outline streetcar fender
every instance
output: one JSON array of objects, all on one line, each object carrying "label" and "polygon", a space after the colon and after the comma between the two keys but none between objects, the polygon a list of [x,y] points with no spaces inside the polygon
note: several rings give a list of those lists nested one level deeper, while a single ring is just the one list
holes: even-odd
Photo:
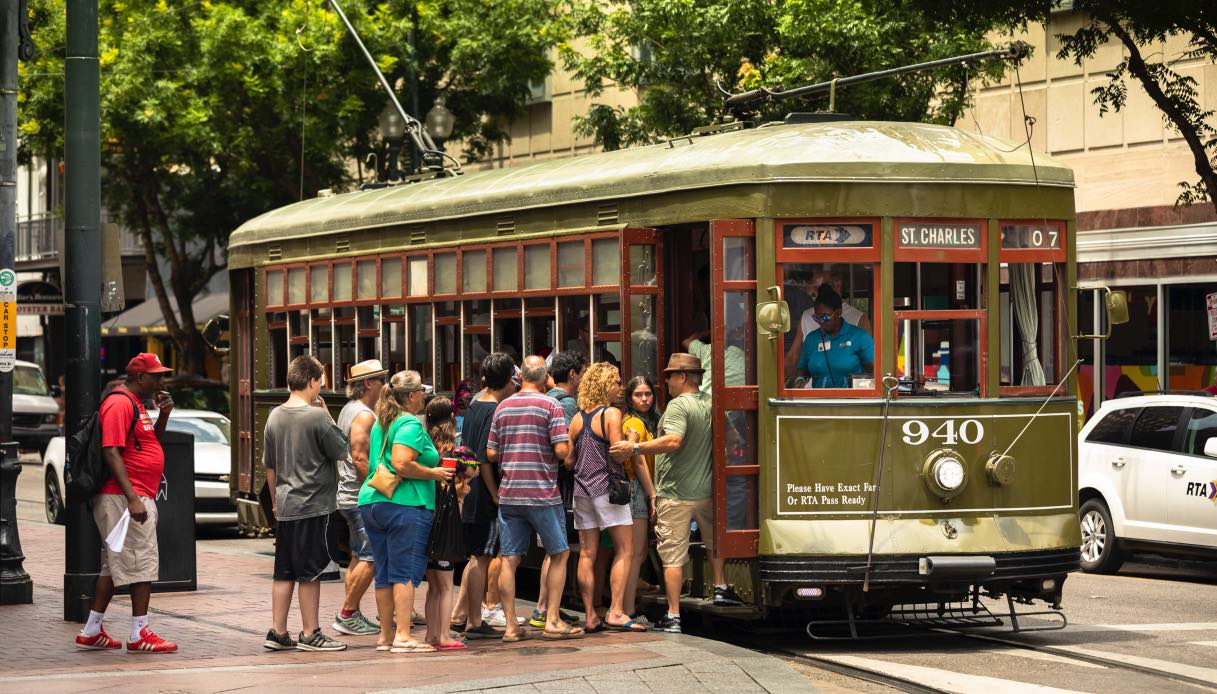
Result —
[{"label": "streetcar fender", "polygon": [[1092,498],[1099,498],[1108,508],[1111,516],[1114,534],[1118,537],[1126,537],[1125,527],[1126,521],[1126,515],[1119,492],[1112,483],[1110,479],[1100,474],[1083,474],[1080,479],[1079,490],[1079,505]]}]

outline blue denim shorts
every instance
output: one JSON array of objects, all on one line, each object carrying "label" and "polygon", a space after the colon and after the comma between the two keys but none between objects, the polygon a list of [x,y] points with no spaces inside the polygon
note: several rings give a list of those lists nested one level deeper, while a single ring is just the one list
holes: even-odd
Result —
[{"label": "blue denim shorts", "polygon": [[650,516],[650,509],[649,500],[645,490],[639,481],[636,479],[630,481],[631,493],[630,504],[631,518],[636,520],[641,519],[648,519]]},{"label": "blue denim shorts", "polygon": [[352,509],[338,509],[347,523],[349,531],[349,546],[352,557],[369,562],[374,560],[372,550],[363,519],[362,514],[358,508]]},{"label": "blue denim shorts", "polygon": [[376,588],[385,588],[395,584],[412,584],[416,587],[424,579],[428,561],[428,545],[433,516],[433,512],[423,507],[405,506],[388,502],[379,502],[359,507],[371,546],[374,564],[374,579]]},{"label": "blue denim shorts", "polygon": [[504,556],[523,556],[527,553],[534,532],[539,536],[546,553],[550,555],[559,554],[569,549],[567,538],[565,510],[561,504],[543,506],[501,505],[499,511],[500,554]]}]

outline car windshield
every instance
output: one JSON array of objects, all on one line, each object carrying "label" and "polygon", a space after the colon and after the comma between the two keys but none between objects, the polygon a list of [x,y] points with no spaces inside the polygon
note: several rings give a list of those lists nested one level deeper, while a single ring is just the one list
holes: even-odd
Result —
[{"label": "car windshield", "polygon": [[193,435],[196,443],[212,443],[229,444],[229,419],[219,416],[197,417],[171,416],[168,425],[169,430]]},{"label": "car windshield", "polygon": [[175,384],[167,384],[166,389],[174,399],[176,408],[206,410],[225,415],[229,413],[228,391],[225,386],[205,383],[201,384],[197,383]]},{"label": "car windshield", "polygon": [[17,394],[36,395],[48,395],[48,389],[41,368],[26,366],[16,366],[14,370],[13,387],[13,392]]}]

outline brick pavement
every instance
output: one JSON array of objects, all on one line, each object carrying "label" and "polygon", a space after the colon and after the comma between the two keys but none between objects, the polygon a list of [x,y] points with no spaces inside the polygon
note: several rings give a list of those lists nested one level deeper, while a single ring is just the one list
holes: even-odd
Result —
[{"label": "brick pavement", "polygon": [[[82,651],[71,646],[79,625],[62,621],[63,527],[22,520],[19,530],[27,557],[24,565],[35,585],[33,605],[0,606],[0,619],[8,635],[19,635],[21,649],[9,649],[0,665],[0,691],[76,692],[93,691],[227,692],[244,690],[273,691],[360,691],[391,690],[439,692],[492,690],[496,692],[535,691],[601,692],[662,690],[709,691],[810,691],[807,681],[781,661],[727,645],[688,636],[616,633],[600,634],[577,641],[552,642],[534,638],[521,645],[475,640],[467,652],[405,655],[375,652],[375,636],[341,637],[351,648],[340,653],[268,652],[260,646],[270,621],[270,555],[239,548],[244,543],[199,544],[197,591],[153,594],[151,621],[157,633],[180,644],[180,652],[170,655]],[[114,636],[127,635],[131,605],[125,596],[116,596],[107,614],[107,630]],[[342,599],[341,583],[330,583],[322,587],[321,618],[325,631]],[[294,613],[288,623],[293,632],[302,628]],[[417,609],[422,611],[426,585],[418,594]],[[374,612],[370,594],[364,600],[364,608]],[[266,548],[264,543],[249,542],[249,547]]]}]

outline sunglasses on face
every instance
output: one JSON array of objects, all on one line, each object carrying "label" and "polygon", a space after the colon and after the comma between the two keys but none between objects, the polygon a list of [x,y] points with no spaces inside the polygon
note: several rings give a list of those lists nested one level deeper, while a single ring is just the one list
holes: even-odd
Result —
[{"label": "sunglasses on face", "polygon": [[818,322],[822,324],[826,324],[832,320],[834,316],[834,313],[830,313],[828,314],[814,314],[814,319]]}]

